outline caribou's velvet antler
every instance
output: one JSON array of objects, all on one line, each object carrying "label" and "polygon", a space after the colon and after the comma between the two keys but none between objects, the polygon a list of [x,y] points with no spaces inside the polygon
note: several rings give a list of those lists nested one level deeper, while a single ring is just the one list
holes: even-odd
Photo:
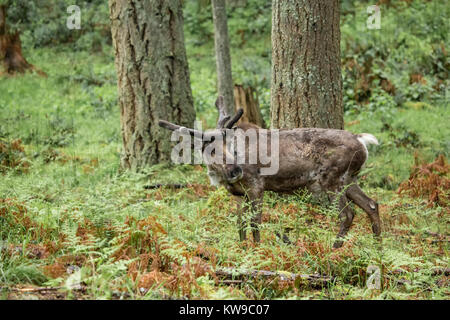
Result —
[{"label": "caribou's velvet antler", "polygon": [[159,126],[167,129],[173,131],[180,130],[178,129],[182,128],[181,126],[174,124],[164,120],[159,120]]},{"label": "caribou's velvet antler", "polygon": [[244,111],[241,107],[232,118],[226,123],[225,128],[230,129],[232,128],[235,123],[239,121],[239,120],[242,116],[244,112]]},{"label": "caribou's velvet antler", "polygon": [[239,120],[242,116],[244,112],[243,109],[239,109],[236,114],[232,117],[227,113],[225,104],[223,96],[219,96],[217,99],[215,104],[217,109],[219,113],[219,117],[216,128],[221,129],[225,128],[230,129],[232,128],[235,123],[239,121]]},{"label": "caribou's velvet antler", "polygon": [[[219,118],[217,124],[217,129],[231,129],[235,123],[239,121],[242,116],[244,112],[243,109],[239,109],[236,114],[232,117],[226,113],[226,110],[223,96],[219,96],[216,102],[216,106],[219,112]],[[214,139],[214,134],[201,131],[189,128],[174,124],[170,122],[160,119],[158,123],[160,127],[173,131],[184,131],[194,137],[207,139],[209,141]]]},{"label": "caribou's velvet antler", "polygon": [[174,131],[180,130],[182,132],[183,130],[190,134],[191,136],[199,138],[205,138],[209,139],[214,136],[213,135],[209,133],[207,133],[197,130],[177,125],[164,120],[159,120],[159,126],[169,130]]},{"label": "caribou's velvet antler", "polygon": [[219,118],[216,129],[223,129],[225,125],[230,118],[230,116],[225,116],[221,118]]}]

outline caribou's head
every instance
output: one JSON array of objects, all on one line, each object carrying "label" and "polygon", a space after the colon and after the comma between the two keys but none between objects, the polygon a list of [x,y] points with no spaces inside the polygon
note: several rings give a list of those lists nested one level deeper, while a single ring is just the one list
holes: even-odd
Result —
[{"label": "caribou's head", "polygon": [[227,115],[223,97],[220,95],[216,102],[216,106],[219,112],[219,117],[217,123],[216,129],[212,130],[204,131],[183,127],[163,120],[159,120],[159,125],[164,128],[173,131],[178,131],[183,134],[188,134],[195,139],[201,139],[202,143],[202,151],[203,159],[208,167],[208,174],[213,185],[217,185],[221,183],[234,183],[242,179],[243,175],[242,167],[237,164],[237,156],[234,145],[235,141],[233,138],[233,127],[243,115],[243,110],[239,109],[234,116]]}]

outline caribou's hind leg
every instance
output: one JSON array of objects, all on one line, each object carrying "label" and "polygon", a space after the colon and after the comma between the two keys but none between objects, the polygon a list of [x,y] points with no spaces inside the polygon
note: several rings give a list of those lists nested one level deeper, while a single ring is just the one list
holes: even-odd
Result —
[{"label": "caribou's hind leg", "polygon": [[337,236],[337,239],[333,245],[333,248],[339,248],[343,245],[343,241],[342,238],[344,238],[348,232],[352,224],[354,216],[354,212],[350,206],[350,202],[344,193],[339,199],[339,208],[340,212],[339,217],[340,221],[340,228],[339,232]]},{"label": "caribou's hind leg", "polygon": [[381,234],[381,223],[378,209],[378,205],[375,201],[370,198],[362,191],[358,185],[352,184],[347,188],[346,192],[346,196],[367,213],[371,221],[372,225],[372,229],[375,235],[378,236]]}]

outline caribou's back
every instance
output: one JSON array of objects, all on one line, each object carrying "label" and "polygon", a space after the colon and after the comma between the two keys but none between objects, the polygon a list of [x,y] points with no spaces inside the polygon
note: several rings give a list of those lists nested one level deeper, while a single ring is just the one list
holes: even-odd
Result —
[{"label": "caribou's back", "polygon": [[289,130],[281,130],[279,136],[279,170],[276,175],[264,177],[265,183],[265,189],[273,191],[285,192],[303,187],[307,187],[312,191],[329,190],[339,180],[345,183],[349,183],[357,174],[367,158],[364,145],[358,140],[358,136],[347,131],[341,130],[314,128],[300,128]]},{"label": "caribou's back", "polygon": [[[316,191],[333,189],[333,185],[342,183],[349,184],[354,179],[367,158],[365,147],[358,139],[359,136],[344,130],[313,128],[298,128],[294,129],[283,129],[279,130],[278,142],[279,146],[279,171],[274,175],[261,176],[263,189],[279,192],[288,192],[303,187],[307,187],[312,191]],[[259,163],[252,165],[244,165],[244,180],[249,184],[256,184],[255,175],[259,168],[264,166]],[[267,135],[267,146],[270,151],[271,130],[261,129],[252,124],[238,124],[238,128],[244,131],[251,129],[257,130],[259,134]]]}]

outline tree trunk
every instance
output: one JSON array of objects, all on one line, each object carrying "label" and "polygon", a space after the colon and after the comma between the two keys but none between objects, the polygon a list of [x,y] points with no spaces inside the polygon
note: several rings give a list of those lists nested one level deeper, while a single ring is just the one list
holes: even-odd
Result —
[{"label": "tree trunk", "polygon": [[28,63],[23,56],[22,51],[20,36],[19,32],[12,33],[8,30],[7,23],[6,19],[7,19],[6,9],[7,9],[5,5],[0,5],[0,62],[3,66],[4,72],[8,74],[13,75],[17,73],[23,73],[29,70],[33,70],[42,76],[46,76],[45,73],[35,68],[32,64]]},{"label": "tree trunk", "polygon": [[4,5],[0,5],[0,36],[4,36],[6,33],[6,6]]},{"label": "tree trunk", "polygon": [[273,0],[272,15],[272,72],[271,95],[271,124],[273,128],[318,127],[343,129],[342,85],[340,58],[339,0],[318,1],[314,0]]},{"label": "tree trunk", "polygon": [[234,105],[233,86],[231,62],[230,53],[228,33],[226,9],[225,4],[225,0],[212,0],[212,5],[215,34],[215,43],[216,59],[219,95],[223,96],[227,112],[229,115],[233,115],[235,109]]},{"label": "tree trunk", "polygon": [[242,108],[245,111],[238,123],[242,122],[246,122],[255,124],[263,128],[266,128],[261,112],[257,95],[255,95],[254,89],[251,87],[244,88],[242,85],[234,85],[234,96],[236,109]]},{"label": "tree trunk", "polygon": [[118,77],[119,104],[121,111],[121,123],[123,142],[123,151],[121,159],[122,168],[136,171],[146,166],[170,160],[171,149],[170,132],[159,127],[158,120],[162,119],[192,128],[195,115],[191,90],[188,65],[184,43],[182,7],[182,0],[109,0],[110,14],[113,43],[115,50],[115,61]]}]

